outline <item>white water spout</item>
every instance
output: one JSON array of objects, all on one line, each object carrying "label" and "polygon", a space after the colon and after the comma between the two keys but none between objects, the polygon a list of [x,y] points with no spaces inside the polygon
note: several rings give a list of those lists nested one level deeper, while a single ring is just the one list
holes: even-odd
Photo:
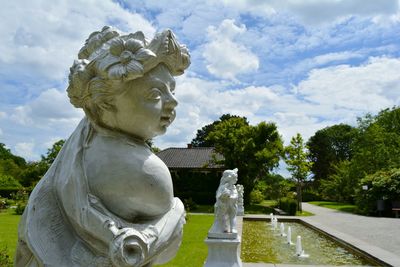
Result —
[{"label": "white water spout", "polygon": [[289,245],[293,244],[291,241],[291,228],[289,225],[287,232],[287,242]]},{"label": "white water spout", "polygon": [[285,237],[286,236],[285,231],[285,227],[283,222],[281,222],[280,227],[280,232],[281,236]]},{"label": "white water spout", "polygon": [[304,250],[302,248],[301,240],[301,236],[297,236],[296,249],[296,256],[303,258],[306,258],[310,256],[307,254],[305,254]]}]

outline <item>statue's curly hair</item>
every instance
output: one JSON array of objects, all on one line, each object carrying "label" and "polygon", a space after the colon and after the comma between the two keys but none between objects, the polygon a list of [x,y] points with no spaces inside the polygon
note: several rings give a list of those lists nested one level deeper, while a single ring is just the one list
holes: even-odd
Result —
[{"label": "statue's curly hair", "polygon": [[170,29],[157,34],[149,43],[143,33],[139,31],[135,33],[126,35],[120,35],[116,30],[106,25],[101,31],[94,32],[89,36],[70,69],[69,80],[69,85],[67,90],[70,101],[75,107],[84,109],[85,113],[91,117],[97,117],[103,109],[110,109],[114,108],[112,103],[119,87],[114,85],[123,82],[131,81],[141,77],[146,73],[160,64],[164,64],[173,76],[181,75],[190,64],[190,56],[187,48],[179,43]]}]

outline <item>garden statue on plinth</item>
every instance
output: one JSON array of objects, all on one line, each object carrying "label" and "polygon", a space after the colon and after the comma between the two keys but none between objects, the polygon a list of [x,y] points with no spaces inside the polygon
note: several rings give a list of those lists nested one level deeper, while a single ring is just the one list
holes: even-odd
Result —
[{"label": "garden statue on plinth", "polygon": [[121,35],[110,27],[104,27],[101,31],[92,33],[87,40],[70,70],[68,94],[73,105],[84,110],[86,116],[80,123],[67,141],[49,170],[34,189],[20,222],[18,233],[18,244],[15,262],[16,266],[94,266],[148,266],[169,261],[178,250],[181,240],[185,214],[182,202],[173,196],[172,180],[166,165],[152,153],[146,141],[165,132],[174,119],[177,102],[174,96],[175,82],[173,76],[182,74],[190,63],[188,50],[178,43],[170,29],[158,34],[151,41],[147,40],[142,32],[125,35]]},{"label": "garden statue on plinth", "polygon": [[207,267],[241,267],[242,265],[240,258],[239,248],[240,244],[240,236],[238,235],[236,221],[238,197],[238,192],[235,185],[238,180],[237,169],[225,170],[216,193],[216,202],[214,206],[215,212],[214,222],[208,233],[208,237],[205,241],[208,246],[208,256],[204,266]]},{"label": "garden statue on plinth", "polygon": [[238,184],[237,183],[236,188],[238,192],[237,213],[238,216],[244,216],[244,186],[240,184]]}]

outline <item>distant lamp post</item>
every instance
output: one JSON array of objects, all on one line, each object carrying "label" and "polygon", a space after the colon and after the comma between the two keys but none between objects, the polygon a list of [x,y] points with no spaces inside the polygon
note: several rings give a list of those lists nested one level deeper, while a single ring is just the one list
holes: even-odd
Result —
[{"label": "distant lamp post", "polygon": [[364,190],[368,190],[368,185],[362,185],[362,189]]}]

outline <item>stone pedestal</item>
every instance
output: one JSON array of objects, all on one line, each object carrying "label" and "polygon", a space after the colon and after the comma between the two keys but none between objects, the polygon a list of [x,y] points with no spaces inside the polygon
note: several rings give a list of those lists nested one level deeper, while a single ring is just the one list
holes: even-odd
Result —
[{"label": "stone pedestal", "polygon": [[244,211],[243,207],[238,207],[237,212],[237,216],[244,216]]},{"label": "stone pedestal", "polygon": [[240,257],[240,248],[239,250],[241,240],[239,235],[236,239],[223,239],[207,238],[205,241],[208,247],[208,256],[206,261],[204,267],[242,267],[242,263]]}]

